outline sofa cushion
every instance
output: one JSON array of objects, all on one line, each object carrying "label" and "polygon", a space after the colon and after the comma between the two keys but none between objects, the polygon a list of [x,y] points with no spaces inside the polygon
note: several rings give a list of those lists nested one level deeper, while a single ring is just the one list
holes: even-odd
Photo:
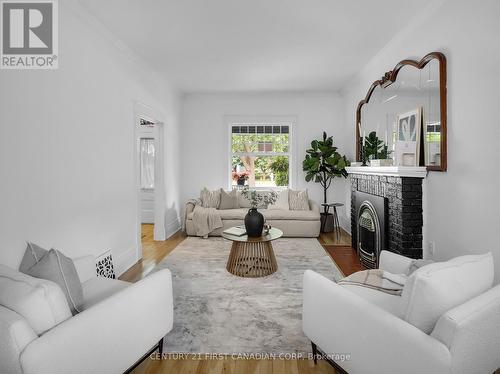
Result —
[{"label": "sofa cushion", "polygon": [[95,277],[82,284],[84,301],[83,305],[83,309],[85,310],[101,301],[118,292],[124,289],[130,285],[130,283],[114,279],[103,277]]},{"label": "sofa cushion", "polygon": [[400,317],[426,333],[431,333],[438,319],[447,311],[481,294],[493,286],[494,276],[493,259],[491,253],[481,255],[470,255],[458,257],[446,262],[438,262],[423,266],[417,270],[409,277],[403,290]]},{"label": "sofa cushion", "polygon": [[[259,209],[259,212],[261,212],[267,220],[286,220],[309,221],[320,221],[320,215],[317,211],[311,210],[299,210],[295,211],[289,210],[279,210]],[[241,208],[237,209],[218,210],[222,220],[244,220],[245,215],[249,212],[247,208]],[[187,217],[188,221],[192,219],[194,214],[192,211]]]},{"label": "sofa cushion", "polygon": [[19,271],[24,273],[41,259],[48,251],[45,249],[33,243],[28,242],[23,258],[19,267]]},{"label": "sofa cushion", "polygon": [[309,200],[308,193],[307,189],[302,191],[295,191],[290,189],[288,194],[289,198],[289,206],[290,210],[308,210],[310,209],[309,204]]},{"label": "sofa cushion", "polygon": [[289,210],[289,194],[288,189],[284,189],[286,190],[281,191],[278,193],[278,197],[275,203],[273,204],[268,205],[267,209],[270,210],[278,210],[276,209],[285,210]]},{"label": "sofa cushion", "polygon": [[[238,199],[239,207],[242,208],[247,208],[247,209],[251,208],[251,204],[250,200],[245,197],[241,192],[242,191],[238,191]],[[257,191],[258,196],[259,195],[264,196],[269,194],[269,191],[265,190],[261,190]],[[256,207],[260,209],[265,209],[266,207],[266,202],[262,202]]]},{"label": "sofa cushion", "polygon": [[221,187],[220,192],[220,203],[218,209],[222,210],[227,209],[235,209],[239,208],[238,196],[238,192],[237,190],[233,190],[229,192],[224,191]]},{"label": "sofa cushion", "polygon": [[71,312],[63,292],[57,284],[49,280],[35,278],[0,264],[0,304],[16,312],[25,318],[33,329],[36,334],[40,335],[58,324],[71,317]]},{"label": "sofa cushion", "polygon": [[50,249],[35,265],[28,269],[26,273],[31,276],[52,281],[59,285],[59,286],[65,295],[72,314],[74,315],[81,311],[83,302],[83,293],[82,288],[78,274],[72,260],[60,252],[54,249]]},{"label": "sofa cushion", "polygon": [[262,210],[261,212],[267,220],[289,220],[312,221],[320,221],[320,215],[317,211],[309,210]]}]

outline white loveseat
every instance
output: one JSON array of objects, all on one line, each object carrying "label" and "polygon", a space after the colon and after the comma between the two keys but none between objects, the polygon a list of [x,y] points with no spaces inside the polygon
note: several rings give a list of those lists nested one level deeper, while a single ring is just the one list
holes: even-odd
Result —
[{"label": "white loveseat", "polygon": [[[318,237],[320,232],[320,212],[318,204],[309,199],[309,210],[283,210],[279,209],[271,210],[259,208],[259,212],[263,214],[267,223],[283,231],[283,236],[288,237]],[[249,208],[239,208],[235,209],[223,209],[219,211],[222,221],[223,227],[213,231],[208,235],[213,236],[220,236],[223,231],[231,227],[236,226],[243,225],[245,216],[248,212]],[[196,231],[192,220],[194,205],[189,202],[186,205],[186,213],[185,230],[187,235],[192,236],[196,235]]]},{"label": "white loveseat", "polygon": [[[303,330],[313,344],[313,350],[317,348],[332,359],[342,358],[335,363],[350,374],[423,374],[490,374],[500,367],[500,285],[492,288],[487,284],[493,282],[493,261],[482,274],[475,274],[487,289],[479,295],[437,315],[437,324],[429,319],[411,320],[415,324],[432,322],[428,333],[410,323],[399,315],[403,296],[394,296],[376,290],[354,285],[339,285],[312,271],[305,271],[303,283]],[[383,250],[380,260],[380,268],[391,273],[399,274],[407,272],[411,260]],[[420,295],[421,313],[435,312],[443,301],[432,292]],[[468,286],[451,280],[450,293],[459,298],[468,292]],[[454,271],[453,265],[437,273],[438,282],[445,283],[444,278]],[[427,291],[433,280],[430,275],[424,273],[419,281]],[[414,301],[417,289],[413,283],[410,300]],[[409,287],[410,277],[404,287]],[[419,305],[408,306],[418,309]],[[412,315],[414,319],[420,316]]]},{"label": "white loveseat", "polygon": [[73,260],[83,287],[84,301],[84,310],[72,317],[60,287],[52,282],[31,277],[0,264],[0,374],[104,374],[123,373],[152,349],[172,329],[173,309],[171,275],[169,270],[161,270],[134,284],[96,276],[94,257],[88,256]]}]

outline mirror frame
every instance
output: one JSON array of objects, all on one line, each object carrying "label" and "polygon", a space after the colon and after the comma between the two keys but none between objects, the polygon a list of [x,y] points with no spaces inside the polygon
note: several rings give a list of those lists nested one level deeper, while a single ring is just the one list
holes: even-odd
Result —
[{"label": "mirror frame", "polygon": [[382,78],[373,82],[368,91],[364,99],[359,102],[356,112],[356,122],[355,126],[356,138],[356,161],[361,161],[361,152],[362,140],[359,131],[359,124],[361,124],[361,112],[363,105],[368,103],[376,87],[379,86],[384,89],[396,81],[399,71],[405,66],[409,65],[421,70],[432,60],[436,59],[439,63],[440,101],[441,138],[441,158],[439,166],[426,166],[427,170],[440,171],[447,171],[447,99],[446,58],[444,54],[440,52],[431,52],[425,56],[419,61],[408,59],[403,60],[398,63],[393,70],[386,72]]}]

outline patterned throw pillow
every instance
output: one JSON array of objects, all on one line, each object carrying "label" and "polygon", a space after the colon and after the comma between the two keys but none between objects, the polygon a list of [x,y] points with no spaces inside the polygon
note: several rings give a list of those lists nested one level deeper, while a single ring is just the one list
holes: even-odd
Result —
[{"label": "patterned throw pillow", "polygon": [[288,194],[289,200],[289,206],[290,210],[310,210],[309,203],[308,193],[307,189],[302,191],[295,191],[290,189]]},{"label": "patterned throw pillow", "polygon": [[220,190],[210,191],[205,187],[201,192],[200,194],[200,198],[202,206],[202,207],[209,208],[218,208],[220,203],[220,197],[221,195]]}]

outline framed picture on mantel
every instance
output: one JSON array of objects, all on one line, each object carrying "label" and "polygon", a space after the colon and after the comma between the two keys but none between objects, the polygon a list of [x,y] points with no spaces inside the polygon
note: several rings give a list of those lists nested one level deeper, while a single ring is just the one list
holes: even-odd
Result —
[{"label": "framed picture on mantel", "polygon": [[422,122],[421,123],[422,115],[422,107],[417,108],[417,109],[398,115],[396,133],[395,156],[395,164],[398,166],[418,166],[420,157],[420,146]]}]

